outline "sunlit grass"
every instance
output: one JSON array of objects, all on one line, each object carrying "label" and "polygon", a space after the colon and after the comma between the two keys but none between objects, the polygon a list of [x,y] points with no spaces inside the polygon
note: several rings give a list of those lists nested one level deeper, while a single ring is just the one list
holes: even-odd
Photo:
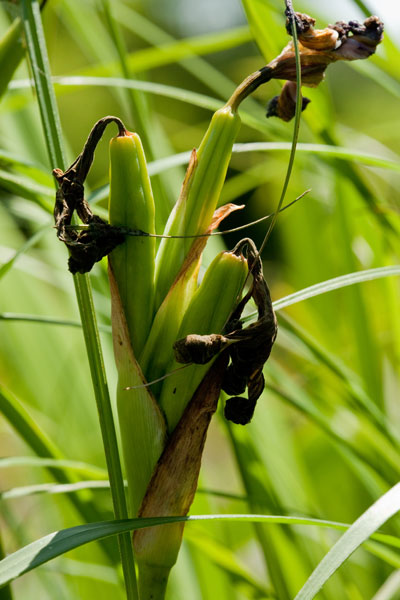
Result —
[{"label": "sunlit grass", "polygon": [[[297,153],[287,201],[311,187],[311,194],[281,215],[263,254],[265,274],[281,318],[277,344],[265,371],[267,387],[249,427],[227,426],[221,411],[211,426],[199,485],[218,494],[197,493],[191,514],[259,513],[279,516],[274,525],[204,521],[192,523],[171,584],[169,599],[293,598],[338,536],[324,528],[314,527],[310,518],[351,523],[399,479],[400,454],[398,397],[400,344],[398,222],[399,198],[398,136],[390,120],[398,105],[398,39],[386,40],[372,60],[349,66],[335,65],[318,90],[303,90],[313,101],[303,114]],[[105,462],[83,338],[79,327],[56,326],[56,322],[80,323],[72,282],[67,270],[67,256],[49,222],[54,193],[35,96],[26,84],[31,72],[22,64],[0,107],[0,228],[0,312],[10,316],[0,320],[0,380],[2,395],[1,456],[33,456],[48,460],[41,467],[13,466],[1,471],[2,490],[52,483],[76,485],[69,494],[41,494],[2,499],[2,541],[7,554],[55,530],[83,524],[82,505],[88,522],[112,519],[112,507],[109,491],[88,489],[79,481],[97,480]],[[199,143],[212,111],[222,105],[241,78],[264,63],[245,26],[183,42],[155,19],[144,2],[136,22],[132,7],[121,0],[112,3],[112,16],[128,48],[127,64],[131,80],[126,78],[100,5],[67,0],[45,7],[44,25],[52,69],[60,78],[55,87],[68,159],[76,157],[93,122],[108,113],[120,115],[129,127],[145,128],[153,180],[160,175],[165,195],[158,203],[170,206],[175,201],[188,151]],[[242,215],[230,218],[238,226],[275,210],[286,171],[293,125],[264,119],[264,105],[280,88],[273,82],[244,104],[241,113],[244,124],[225,190],[229,200],[248,205]],[[124,598],[122,578],[107,577],[107,569],[118,561],[117,543],[109,541],[105,549],[92,543],[68,554],[76,566],[56,560],[13,583],[14,598]],[[317,597],[326,600],[372,598],[399,565],[398,546],[377,547],[372,545],[357,551],[334,575]],[[268,61],[285,41],[281,2],[253,2],[245,2],[251,31]],[[110,391],[115,389],[105,264],[100,264],[91,273],[96,313],[105,330],[101,338]],[[108,183],[107,140],[99,146],[89,182],[92,191]],[[307,527],[281,525],[285,517],[294,515],[310,519]],[[207,265],[224,241],[213,237],[206,253]],[[260,245],[268,225],[261,224],[248,231]],[[383,530],[399,539],[399,520],[395,517]],[[98,214],[104,215],[107,189],[97,195]],[[314,286],[301,302],[289,306],[299,291]],[[295,8],[305,12],[319,9],[297,2]],[[3,32],[10,16],[3,10],[0,23]],[[22,315],[42,317],[45,323],[32,323]],[[65,460],[85,462],[82,472]],[[229,247],[243,235],[239,232],[229,237]],[[127,88],[135,90],[135,103],[128,94]],[[353,19],[353,12],[335,18]]]}]

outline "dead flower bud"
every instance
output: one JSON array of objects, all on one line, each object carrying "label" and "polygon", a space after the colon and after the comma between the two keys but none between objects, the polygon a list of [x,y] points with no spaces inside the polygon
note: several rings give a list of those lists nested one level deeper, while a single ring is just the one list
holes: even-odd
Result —
[{"label": "dead flower bud", "polygon": [[[280,95],[276,96],[268,103],[266,117],[276,116],[287,122],[291,120],[295,114],[296,104],[296,94],[297,86],[295,82],[290,81],[286,81],[283,87]],[[302,96],[302,110],[303,112],[310,102],[308,98]]]},{"label": "dead flower bud", "polygon": [[[298,43],[300,55],[302,84],[311,87],[315,87],[323,80],[326,68],[329,64],[341,60],[349,61],[367,58],[372,55],[383,38],[384,25],[377,16],[372,16],[365,20],[363,25],[356,21],[340,21],[322,30],[314,29],[315,20],[307,15],[296,12],[296,19],[298,31]],[[294,45],[292,40],[283,50],[266,68],[270,70],[270,78],[288,80],[291,84],[285,84],[280,96],[271,100],[267,109],[267,117],[277,116],[288,122],[295,115],[296,79],[296,66]],[[306,107],[309,101],[304,97],[302,111]],[[287,27],[289,34],[292,28],[289,21]]]},{"label": "dead flower bud", "polygon": [[[174,345],[175,357],[178,362],[185,363],[205,364],[223,350],[229,353],[230,363],[225,371],[221,388],[228,394],[235,395],[226,402],[225,411],[225,417],[235,423],[243,425],[249,423],[253,415],[257,400],[263,392],[264,384],[263,367],[269,356],[277,333],[277,323],[268,287],[263,276],[261,261],[253,241],[247,237],[238,243],[232,252],[241,254],[243,249],[247,246],[247,256],[249,271],[252,275],[253,281],[249,291],[239,303],[230,318],[226,326],[224,335],[203,335],[191,334],[177,341]],[[258,321],[243,329],[240,319],[243,309],[252,297],[258,309]],[[247,386],[248,398],[237,396],[245,391]]]},{"label": "dead flower bud", "polygon": [[[54,212],[55,227],[58,239],[64,243],[68,249],[70,254],[68,263],[69,269],[72,274],[89,272],[95,263],[99,261],[116,247],[124,242],[126,237],[121,228],[111,226],[99,217],[93,214],[88,203],[84,197],[84,183],[93,161],[96,147],[103,134],[106,127],[111,123],[117,124],[120,135],[126,135],[126,130],[121,120],[113,116],[108,116],[96,122],[89,135],[82,152],[66,171],[59,168],[53,169],[53,174],[59,187],[56,193]],[[72,225],[72,220],[75,213],[83,223],[83,229]]]},{"label": "dead flower bud", "polygon": [[229,344],[229,340],[223,336],[218,334],[204,335],[191,334],[183,338],[176,341],[173,346],[176,361],[185,364],[191,363],[198,364],[206,364],[224,348]]}]

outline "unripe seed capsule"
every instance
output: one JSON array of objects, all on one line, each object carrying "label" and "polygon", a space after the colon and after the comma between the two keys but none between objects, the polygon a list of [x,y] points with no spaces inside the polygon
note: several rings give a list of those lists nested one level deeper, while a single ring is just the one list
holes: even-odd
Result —
[{"label": "unripe seed capsule", "polygon": [[[194,295],[184,315],[178,336],[178,340],[190,334],[204,335],[212,333],[221,332],[238,299],[247,274],[247,262],[242,255],[238,256],[230,252],[221,252],[214,260],[208,268],[200,286]],[[166,416],[168,424],[168,430],[173,431],[190,399],[204,376],[210,367],[210,363],[205,365],[192,365],[168,377],[163,384],[160,400],[160,404]],[[181,365],[174,360],[167,370],[172,371]]]},{"label": "unripe seed capsule", "polygon": [[[165,230],[166,235],[196,235],[206,232],[218,202],[232,152],[232,147],[240,127],[240,116],[227,105],[217,111],[213,116],[208,129],[201,143],[196,156],[197,160],[191,176],[184,185],[179,199],[170,215]],[[158,250],[156,262],[156,307],[161,304],[177,274],[192,244],[192,240],[173,240],[163,239]]]},{"label": "unripe seed capsule", "polygon": [[[114,137],[110,144],[110,193],[109,212],[110,224],[155,234],[155,210],[153,197],[143,149],[139,136],[134,133],[126,132],[126,135]],[[135,356],[139,356],[149,332],[153,316],[154,300],[154,276],[155,238],[144,236],[127,237],[125,243],[115,249],[110,256],[111,263],[123,306]]]}]

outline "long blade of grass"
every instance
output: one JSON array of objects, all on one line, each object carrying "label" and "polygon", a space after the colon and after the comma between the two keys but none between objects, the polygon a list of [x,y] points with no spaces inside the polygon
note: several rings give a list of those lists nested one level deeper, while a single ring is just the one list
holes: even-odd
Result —
[{"label": "long blade of grass", "polygon": [[50,213],[53,207],[53,202],[49,199],[54,197],[54,191],[46,186],[42,185],[31,179],[14,174],[4,170],[0,170],[0,188],[17,196],[33,201],[46,211]]},{"label": "long blade of grass", "polygon": [[86,490],[106,490],[110,488],[109,480],[90,480],[88,481],[81,481],[76,483],[66,484],[57,484],[49,483],[26,486],[22,486],[6,490],[0,492],[0,500],[7,500],[25,497],[40,494],[69,494],[77,491]]},{"label": "long blade of grass", "polygon": [[394,486],[357,519],[347,532],[343,535],[322,560],[311,575],[303,587],[296,596],[295,600],[311,600],[318,592],[331,576],[356,549],[390,518],[400,510],[400,483]]},{"label": "long blade of grass", "polygon": [[[297,153],[306,154],[314,154],[320,157],[325,156],[339,159],[345,161],[353,161],[368,166],[392,170],[400,172],[400,160],[391,159],[359,151],[360,150],[325,144],[318,144],[298,143],[296,147]],[[233,144],[233,153],[261,152],[290,152],[293,144],[286,142],[252,142],[246,143]],[[148,169],[150,176],[156,175],[164,171],[178,166],[187,165],[192,152],[188,151],[157,159],[148,164]],[[95,204],[107,198],[109,193],[109,186],[107,185],[93,192],[89,197],[89,202]]]},{"label": "long blade of grass", "polygon": [[[68,484],[60,484],[48,483],[17,487],[0,492],[0,497],[4,499],[25,497],[39,493],[48,494],[68,494],[76,491],[88,489],[108,489],[110,485],[108,480],[106,471],[97,468],[91,465],[86,465],[77,461],[73,461],[54,459],[42,459],[35,457],[8,457],[10,458],[0,459],[0,468],[20,466],[28,466],[41,467],[52,466],[70,471],[78,472],[87,476],[93,475],[96,476],[102,475],[103,479],[98,480],[94,479]],[[196,493],[232,500],[236,500],[242,502],[248,500],[245,496],[214,490],[197,488]],[[125,487],[128,485],[125,480]]]},{"label": "long blade of grass", "polygon": [[[114,423],[95,314],[88,275],[75,275],[74,281],[80,312],[99,416],[108,469],[115,517],[124,519],[128,514]],[[60,121],[52,83],[38,0],[21,0],[22,17],[30,62],[33,74],[38,101],[51,166],[65,168],[66,164],[62,144]],[[130,535],[121,535],[119,539],[119,543],[127,595],[129,599],[137,600],[136,577]]]},{"label": "long blade of grass", "polygon": [[[297,143],[296,152],[315,154],[337,158],[350,161],[356,161],[369,166],[380,167],[396,171],[400,171],[400,164],[396,155],[393,159],[378,156],[365,152],[341,146],[327,144]],[[280,151],[291,151],[292,144],[285,142],[252,142],[248,143],[235,144],[233,147],[233,152]]]},{"label": "long blade of grass", "polygon": [[289,295],[273,303],[274,309],[277,311],[307,299],[324,294],[337,289],[363,282],[390,276],[400,276],[400,265],[389,266],[370,269],[348,274],[324,281]]},{"label": "long blade of grass", "polygon": [[[163,84],[137,80],[127,80],[117,77],[96,77],[74,76],[63,76],[61,77],[53,77],[52,80],[55,85],[65,89],[84,86],[91,87],[119,87],[139,90],[148,93],[174,99],[200,107],[214,112],[223,106],[224,102],[212,97],[180,88]],[[242,110],[241,115],[242,122],[247,125],[270,136],[273,127],[263,121],[259,118]],[[20,80],[11,82],[9,89],[13,90],[24,89],[30,86],[29,80],[24,80]]]},{"label": "long blade of grass", "polygon": [[[54,443],[45,433],[17,399],[0,386],[0,412],[18,433],[27,445],[40,457],[58,461],[64,459],[62,453]],[[99,519],[101,516],[93,502],[89,500],[82,501],[79,495],[73,493],[70,498],[77,511],[85,520],[90,521],[97,514]],[[59,469],[55,464],[49,464],[48,469],[55,480],[61,484],[71,484],[76,481],[63,470]]]},{"label": "long blade of grass", "polygon": [[[184,517],[163,517],[128,519],[85,524],[54,532],[41,538],[8,556],[0,562],[0,587],[5,585],[14,579],[63,554],[87,543],[122,533],[154,526],[180,522],[219,521],[242,523],[246,522],[255,523],[325,527],[345,531],[351,526],[346,524],[310,518],[267,515],[230,514],[226,515],[196,515]],[[366,528],[362,520],[363,530],[362,536],[357,530],[357,546],[361,545],[368,537],[387,544],[396,548],[400,548],[400,540],[392,536],[374,533],[378,528],[400,508],[400,484],[397,484],[365,513],[359,520],[354,523],[353,527],[366,515],[373,509],[374,522],[369,522]]]},{"label": "long blade of grass", "polygon": [[60,470],[64,470],[68,472],[75,472],[80,474],[89,478],[102,478],[107,480],[108,485],[107,475],[107,471],[97,466],[79,461],[70,460],[55,458],[43,458],[36,456],[12,456],[8,457],[0,458],[0,468],[30,467],[29,468],[36,467],[41,468],[54,467]]},{"label": "long blade of grass", "polygon": [[[1,595],[2,600],[12,600],[13,598],[12,592],[10,584],[7,584],[2,588]],[[4,559],[5,555],[2,541],[1,530],[0,532],[0,561]]]},{"label": "long blade of grass", "polygon": [[[375,268],[348,274],[319,283],[284,297],[278,300],[273,303],[274,310],[278,311],[289,306],[305,300],[314,297],[327,293],[334,290],[364,282],[382,278],[400,275],[400,265],[395,265],[391,266]],[[0,313],[0,320],[15,320],[40,323],[52,325],[78,327],[82,327],[82,324],[76,321],[61,319],[54,317],[35,315],[12,313]],[[111,332],[110,326],[104,325],[99,325],[99,330],[109,333]],[[244,317],[243,322],[251,321],[256,315],[256,312]]]},{"label": "long blade of grass", "polygon": [[[79,321],[68,320],[64,319],[60,319],[55,317],[36,315],[27,314],[7,313],[0,313],[0,320],[8,321],[17,321],[33,323],[62,326],[82,328],[82,323]],[[99,331],[107,333],[111,333],[111,326],[99,324],[98,327]]]}]

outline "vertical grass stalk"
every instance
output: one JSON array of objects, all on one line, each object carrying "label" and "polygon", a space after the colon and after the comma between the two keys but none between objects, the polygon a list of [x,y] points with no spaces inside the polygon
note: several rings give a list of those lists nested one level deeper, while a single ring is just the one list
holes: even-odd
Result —
[{"label": "vertical grass stalk", "polygon": [[[127,518],[128,514],[117,442],[109,394],[105,373],[103,360],[89,279],[87,275],[74,275],[74,283],[81,319],[99,417],[109,476],[115,517],[119,519]],[[43,129],[51,167],[65,168],[66,164],[64,156],[59,115],[51,80],[50,70],[40,12],[39,2],[35,0],[21,0],[23,26],[26,38],[28,55],[33,74]],[[127,596],[128,600],[137,600],[136,576],[129,533],[118,537]]]}]

